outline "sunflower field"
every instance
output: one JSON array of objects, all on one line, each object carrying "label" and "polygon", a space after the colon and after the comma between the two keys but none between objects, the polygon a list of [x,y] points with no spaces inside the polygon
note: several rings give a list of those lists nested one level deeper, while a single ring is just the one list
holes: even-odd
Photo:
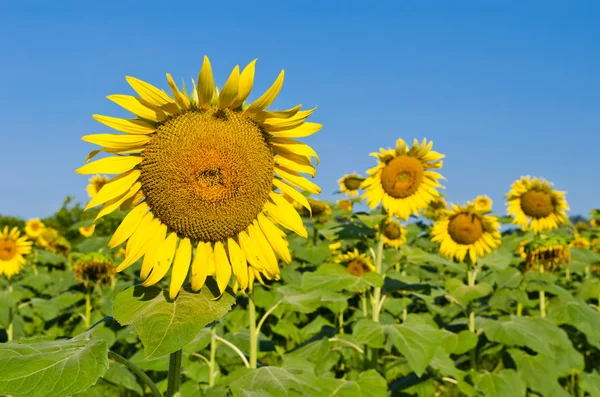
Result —
[{"label": "sunflower field", "polygon": [[444,197],[443,155],[431,141],[400,137],[372,155],[374,168],[340,177],[336,203],[320,199],[321,188],[312,182],[321,159],[309,145],[297,140],[318,133],[322,125],[307,119],[317,111],[299,106],[283,110],[272,108],[285,80],[283,70],[268,89],[249,102],[255,74],[255,60],[243,68],[236,66],[223,84],[216,86],[209,59],[205,57],[197,78],[184,87],[167,74],[167,92],[135,77],[126,77],[134,93],[107,97],[133,115],[129,118],[93,115],[113,132],[82,137],[94,147],[76,173],[87,175],[89,203],[82,204],[69,197],[52,217],[23,220],[4,214],[0,218],[0,394],[14,397],[107,396],[275,396],[449,396],[522,397],[600,396],[600,210],[591,210],[587,217],[568,218],[568,195],[541,177],[524,176],[506,188],[505,213],[492,213],[492,200],[483,194],[465,203],[448,203]]}]

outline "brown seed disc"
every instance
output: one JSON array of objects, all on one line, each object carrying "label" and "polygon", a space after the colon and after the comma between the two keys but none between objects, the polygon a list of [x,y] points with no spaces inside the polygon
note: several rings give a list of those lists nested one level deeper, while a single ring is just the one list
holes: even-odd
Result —
[{"label": "brown seed disc", "polygon": [[417,159],[408,155],[404,155],[392,159],[383,169],[381,175],[381,179],[383,190],[389,195],[395,198],[405,198],[411,196],[417,191],[423,180],[424,172],[424,168],[421,162]]},{"label": "brown seed disc", "polygon": [[344,184],[345,188],[351,191],[354,191],[359,189],[363,180],[362,178],[358,178],[353,176],[348,176],[343,179],[342,183]]},{"label": "brown seed disc", "polygon": [[17,246],[15,241],[11,239],[0,239],[0,260],[4,261],[8,261],[12,259],[16,256],[18,251]]},{"label": "brown seed disc", "polygon": [[366,267],[361,260],[357,259],[355,259],[350,262],[349,262],[347,266],[348,270],[349,273],[355,276],[359,277],[365,274],[366,270],[365,269]]},{"label": "brown seed disc", "polygon": [[402,234],[401,227],[398,223],[394,222],[389,222],[385,224],[384,229],[384,236],[391,240],[395,240],[400,238]]},{"label": "brown seed disc", "polygon": [[450,236],[456,243],[466,245],[472,244],[478,240],[483,235],[484,231],[483,224],[480,216],[474,213],[459,213],[450,219],[448,227],[448,232]]},{"label": "brown seed disc", "polygon": [[552,197],[548,192],[531,190],[521,196],[521,207],[524,213],[529,216],[537,219],[546,217],[554,212],[554,205]]}]

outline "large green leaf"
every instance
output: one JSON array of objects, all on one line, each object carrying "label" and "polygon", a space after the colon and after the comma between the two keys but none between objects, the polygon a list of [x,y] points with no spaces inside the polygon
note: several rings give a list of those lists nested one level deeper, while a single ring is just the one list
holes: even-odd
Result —
[{"label": "large green leaf", "polygon": [[136,377],[128,368],[121,364],[114,362],[110,366],[107,372],[104,374],[103,379],[108,382],[121,387],[125,389],[130,390],[141,396],[144,394],[143,390],[138,381]]},{"label": "large green leaf", "polygon": [[502,270],[507,268],[511,263],[515,257],[512,251],[505,249],[499,249],[494,251],[490,254],[485,256],[478,261],[478,264],[481,265],[486,266],[492,269],[498,270]]},{"label": "large green leaf", "polygon": [[10,394],[14,397],[56,397],[67,396],[85,390],[94,384],[108,370],[108,347],[106,342],[100,338],[92,337],[88,334],[83,334],[73,339],[52,341],[26,340],[18,344],[12,343],[0,344],[0,393]]},{"label": "large green leaf", "polygon": [[529,388],[545,397],[569,397],[570,395],[561,386],[558,381],[558,371],[552,359],[543,355],[532,356],[520,350],[510,348],[509,353],[516,364],[520,378]]},{"label": "large green leaf", "polygon": [[369,370],[361,372],[356,380],[350,380],[330,378],[321,378],[320,383],[322,390],[319,396],[328,397],[381,397],[386,395],[387,391],[387,385],[385,380],[376,370]]},{"label": "large green leaf", "polygon": [[589,393],[589,395],[593,397],[600,396],[600,375],[595,371],[591,373],[583,373],[583,372],[579,374],[580,380],[580,387],[584,390]]},{"label": "large green leaf", "polygon": [[297,369],[286,369],[275,367],[268,366],[253,370],[242,370],[243,374],[229,385],[235,397],[245,395],[241,393],[242,388],[246,392],[251,392],[265,391],[279,397],[288,396],[295,396],[320,395],[319,378],[310,372]]},{"label": "large green leaf", "polygon": [[553,300],[549,307],[548,314],[549,318],[557,325],[568,324],[578,329],[585,334],[590,342],[596,344],[596,346],[600,345],[600,312],[593,309],[583,302],[576,300],[567,301],[561,300]]},{"label": "large green leaf", "polygon": [[224,316],[231,308],[236,299],[228,289],[220,298],[215,285],[211,280],[207,280],[208,284],[197,293],[183,288],[174,302],[168,299],[168,292],[156,287],[133,286],[118,294],[113,307],[113,317],[123,325],[134,324],[144,347],[146,359],[161,357],[183,348],[208,324]]},{"label": "large green leaf", "polygon": [[515,371],[510,369],[503,369],[498,374],[492,373],[487,373],[480,376],[476,384],[476,388],[486,397],[524,397],[526,392],[526,386]]},{"label": "large green leaf", "polygon": [[349,273],[346,267],[338,264],[324,264],[317,271],[304,273],[302,280],[302,287],[308,290],[341,291],[345,290],[353,292],[361,291],[370,286],[382,286],[383,281],[381,277],[378,273],[370,272],[361,277],[355,276]]},{"label": "large green leaf", "polygon": [[595,252],[588,249],[576,248],[571,248],[571,261],[575,263],[591,264],[600,262],[600,254]]},{"label": "large green leaf", "polygon": [[493,291],[490,285],[486,283],[481,283],[471,286],[466,285],[459,280],[454,278],[450,278],[446,283],[446,288],[450,293],[461,305],[465,305],[472,301],[483,297],[488,295]]},{"label": "large green leaf", "polygon": [[386,336],[388,344],[392,344],[406,359],[411,369],[419,376],[423,374],[427,366],[432,359],[439,344],[444,336],[443,332],[428,324],[411,324],[407,325],[404,324],[400,325],[385,325],[383,328]]},{"label": "large green leaf", "polygon": [[382,325],[372,320],[368,319],[364,319],[357,322],[354,327],[353,332],[353,337],[355,338],[355,342],[360,345],[366,345],[370,347],[376,348],[380,348],[384,346],[385,337]]}]

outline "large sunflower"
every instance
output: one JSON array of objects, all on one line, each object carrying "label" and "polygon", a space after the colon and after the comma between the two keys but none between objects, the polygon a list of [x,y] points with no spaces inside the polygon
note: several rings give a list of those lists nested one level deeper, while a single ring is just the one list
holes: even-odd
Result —
[{"label": "large sunflower", "polygon": [[451,205],[452,209],[448,212],[448,216],[437,221],[434,225],[432,231],[432,241],[436,242],[440,244],[440,253],[445,256],[462,262],[468,254],[472,263],[476,263],[477,257],[481,257],[492,252],[492,249],[499,247],[501,243],[501,235],[499,231],[500,225],[497,217],[487,215],[482,211],[477,211],[472,203],[469,203],[465,206]]},{"label": "large sunflower", "polygon": [[508,214],[513,216],[513,222],[525,230],[532,230],[537,233],[557,228],[567,223],[568,219],[565,211],[570,209],[569,208],[565,198],[565,192],[555,191],[552,184],[545,180],[528,176],[525,176],[513,183],[511,190],[507,195]]},{"label": "large sunflower", "polygon": [[382,203],[384,208],[389,214],[394,215],[406,221],[411,214],[418,216],[419,211],[426,208],[429,203],[440,196],[436,188],[441,186],[437,179],[443,178],[439,173],[429,170],[441,168],[443,155],[431,150],[433,143],[424,139],[420,145],[415,138],[413,145],[410,150],[402,139],[398,139],[395,150],[391,149],[380,149],[380,153],[370,153],[379,160],[379,165],[367,171],[369,175],[361,186],[366,192],[362,197],[366,199],[368,205],[373,209]]},{"label": "large sunflower", "polygon": [[89,197],[93,198],[109,180],[110,179],[106,176],[100,175],[96,175],[89,178],[89,183],[87,187],[86,188],[87,194],[88,192]]},{"label": "large sunflower", "polygon": [[25,231],[27,235],[31,238],[37,238],[43,231],[45,226],[38,217],[27,221],[25,225]]},{"label": "large sunflower", "polygon": [[384,225],[383,230],[383,242],[390,247],[398,249],[406,242],[407,238],[407,230],[398,222],[391,219],[387,219]]},{"label": "large sunflower", "polygon": [[358,196],[361,185],[365,178],[360,175],[354,173],[345,175],[338,181],[341,192],[346,194],[351,197]]},{"label": "large sunflower", "polygon": [[30,253],[32,242],[28,240],[26,236],[20,237],[20,233],[17,227],[13,227],[10,231],[7,225],[0,234],[0,275],[4,274],[7,278],[11,278],[13,275],[18,274],[20,270],[25,263],[24,255]]},{"label": "large sunflower", "polygon": [[306,208],[310,207],[307,200],[296,188],[318,194],[320,188],[300,174],[316,175],[311,159],[317,155],[312,148],[294,139],[309,136],[321,129],[321,125],[305,121],[315,109],[301,111],[301,105],[280,112],[265,110],[278,95],[283,83],[283,70],[272,86],[254,102],[247,105],[246,100],[253,86],[255,60],[241,72],[236,65],[220,92],[216,89],[209,60],[205,57],[198,79],[190,93],[178,88],[168,73],[167,77],[172,96],[143,81],[130,77],[126,80],[140,96],[114,95],[107,97],[135,115],[137,119],[124,119],[95,115],[96,120],[126,134],[105,134],[86,136],[82,140],[102,146],[104,152],[116,154],[87,164],[76,171],[82,174],[116,174],[88,204],[87,208],[103,204],[97,219],[119,208],[132,208],[112,237],[108,247],[113,248],[127,241],[126,257],[116,270],[122,271],[144,256],[140,274],[146,287],[163,279],[171,267],[170,297],[175,298],[191,267],[191,287],[197,291],[203,286],[208,275],[215,275],[220,292],[225,290],[232,274],[243,291],[262,273],[269,279],[279,278],[277,256],[285,262],[291,261],[285,234],[277,224],[306,237],[307,233],[300,216],[282,194],[287,194]]}]

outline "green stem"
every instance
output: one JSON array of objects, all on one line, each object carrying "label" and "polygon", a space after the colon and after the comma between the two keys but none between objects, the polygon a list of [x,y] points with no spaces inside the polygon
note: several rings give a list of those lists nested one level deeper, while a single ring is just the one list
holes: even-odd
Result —
[{"label": "green stem", "polygon": [[[380,305],[379,305],[381,298],[381,287],[376,287],[373,294],[372,301],[372,320],[379,323]],[[383,245],[383,233],[381,233],[378,241],[376,253],[375,258],[375,267],[377,273],[382,274]],[[383,222],[379,229],[383,230]]]},{"label": "green stem", "polygon": [[115,361],[120,363],[124,365],[136,375],[150,390],[153,397],[163,397],[161,393],[156,385],[142,370],[130,361],[116,353],[109,351],[108,353],[108,357]]},{"label": "green stem", "polygon": [[169,364],[168,381],[167,392],[166,397],[179,397],[180,384],[181,378],[182,354],[182,350],[178,350],[170,354],[169,359]]},{"label": "green stem", "polygon": [[570,281],[571,272],[569,267],[566,268],[565,277],[566,281]]},{"label": "green stem", "polygon": [[91,309],[92,311],[91,302],[91,297],[90,290],[91,289],[87,288],[85,298],[85,327],[87,330],[90,326],[91,322]]},{"label": "green stem", "polygon": [[344,335],[344,314],[343,310],[341,310],[338,317],[340,334]]},{"label": "green stem", "polygon": [[[12,341],[14,336],[13,325],[13,315],[14,317],[13,309],[11,306],[9,309],[9,316],[8,320],[9,324],[6,330],[8,343]],[[11,295],[13,291],[13,287],[10,278],[8,280],[8,289],[9,295]]]},{"label": "green stem", "polygon": [[256,310],[252,295],[250,295],[248,301],[249,324],[250,344],[250,354],[249,352],[250,360],[250,368],[254,369],[258,368],[257,367],[258,339],[259,335],[257,335],[256,328]]},{"label": "green stem", "polygon": [[216,355],[217,343],[216,326],[211,329],[210,357],[209,362],[209,381],[208,386],[211,387],[214,385],[215,379]]},{"label": "green stem", "polygon": [[[475,326],[475,313],[473,309],[473,304],[471,301],[468,305],[468,327],[470,332],[476,333]],[[477,270],[471,267],[468,271],[467,275],[469,287],[474,287],[476,282]],[[476,346],[470,352],[470,363],[471,369],[476,370],[477,368],[477,357]]]},{"label": "green stem", "polygon": [[585,279],[590,279],[591,277],[591,266],[589,263],[585,268]]},{"label": "green stem", "polygon": [[368,317],[368,313],[367,298],[365,292],[361,293],[361,308],[362,312],[365,317]]},{"label": "green stem", "polygon": [[[546,306],[545,291],[541,290],[540,289],[539,293],[540,316],[543,318],[547,317],[546,316]],[[544,272],[544,266],[540,264],[539,270],[542,275]]]},{"label": "green stem", "polygon": [[521,302],[518,302],[517,304],[517,308],[516,315],[518,316],[522,316],[522,314],[523,306]]}]

